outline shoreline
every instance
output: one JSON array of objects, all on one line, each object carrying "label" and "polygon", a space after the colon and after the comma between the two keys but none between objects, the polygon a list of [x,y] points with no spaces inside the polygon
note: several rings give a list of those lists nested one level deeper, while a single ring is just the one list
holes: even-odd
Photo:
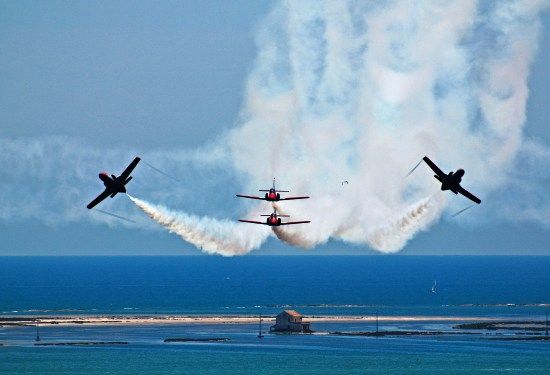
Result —
[{"label": "shoreline", "polygon": [[[26,315],[0,316],[0,327],[27,326],[33,326],[37,324],[45,326],[78,326],[82,325],[95,326],[142,325],[148,326],[159,325],[175,325],[180,324],[188,325],[241,324],[257,324],[259,315],[206,315],[202,316],[182,315],[102,315],[52,316],[36,315],[32,316]],[[378,316],[378,322],[486,322],[502,320],[502,317],[447,316]],[[320,316],[303,316],[304,321],[315,323],[319,322],[328,323],[376,322],[376,315],[351,316],[338,316],[334,315]],[[267,324],[275,321],[275,316],[262,316],[263,322]]]}]

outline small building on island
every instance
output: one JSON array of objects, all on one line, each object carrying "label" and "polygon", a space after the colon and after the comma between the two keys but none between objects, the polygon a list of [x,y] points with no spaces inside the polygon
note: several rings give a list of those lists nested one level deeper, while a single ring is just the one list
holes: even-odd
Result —
[{"label": "small building on island", "polygon": [[294,310],[285,310],[276,316],[276,324],[270,327],[270,332],[283,333],[311,333],[310,322],[304,322],[301,314]]}]

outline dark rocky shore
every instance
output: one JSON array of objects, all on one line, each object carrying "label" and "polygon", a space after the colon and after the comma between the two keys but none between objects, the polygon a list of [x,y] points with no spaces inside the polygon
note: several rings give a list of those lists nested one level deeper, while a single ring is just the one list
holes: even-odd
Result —
[{"label": "dark rocky shore", "polygon": [[345,336],[365,336],[372,337],[395,336],[433,336],[455,334],[466,334],[461,332],[455,332],[433,331],[381,331],[377,332],[373,331],[359,332],[342,332],[336,331],[334,332],[329,332],[330,335]]},{"label": "dark rocky shore", "polygon": [[38,346],[86,346],[109,345],[127,345],[128,343],[129,342],[119,341],[83,341],[79,342],[62,342],[40,343],[36,343],[33,345]]},{"label": "dark rocky shore", "polygon": [[163,341],[166,343],[179,342],[227,342],[231,340],[228,338],[220,338],[214,337],[216,338],[167,338]]},{"label": "dark rocky shore", "polygon": [[545,321],[489,321],[487,322],[480,322],[459,324],[453,326],[454,329],[469,330],[510,330],[519,331],[517,330],[526,331],[545,331],[546,325]]}]

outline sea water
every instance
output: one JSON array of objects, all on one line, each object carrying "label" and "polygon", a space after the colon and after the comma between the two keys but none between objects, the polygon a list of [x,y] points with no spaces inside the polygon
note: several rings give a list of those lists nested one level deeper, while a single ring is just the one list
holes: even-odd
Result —
[{"label": "sea water", "polygon": [[[379,315],[493,317],[505,319],[543,319],[550,299],[550,257],[412,257],[408,256],[292,257],[249,256],[233,258],[209,257],[40,257],[0,258],[0,315],[102,314],[271,315],[291,307],[307,315]],[[266,335],[261,339],[256,338],[258,325],[193,325],[74,327],[43,326],[39,329],[44,342],[79,341],[126,341],[128,345],[101,347],[34,347],[35,327],[0,327],[0,373],[263,373],[462,373],[550,373],[550,342],[493,341],[481,335],[451,335],[420,337],[343,337],[323,335]],[[400,323],[380,322],[380,330],[404,329],[452,330],[452,322],[433,321]],[[375,330],[373,322],[316,323],[311,327],[317,331],[360,331]],[[229,342],[170,344],[162,342],[167,337],[227,337]],[[430,293],[435,280],[437,293]]]}]

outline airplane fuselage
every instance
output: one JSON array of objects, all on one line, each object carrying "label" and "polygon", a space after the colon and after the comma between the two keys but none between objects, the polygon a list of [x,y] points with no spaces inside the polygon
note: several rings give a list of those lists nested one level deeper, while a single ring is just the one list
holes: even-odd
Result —
[{"label": "airplane fuselage", "polygon": [[265,221],[255,221],[242,219],[238,219],[239,222],[243,222],[256,224],[267,225],[271,227],[276,227],[284,225],[288,225],[301,224],[310,223],[310,221],[283,222],[282,222],[280,217],[291,217],[288,215],[278,215],[275,208],[274,212],[268,215],[259,215],[262,216],[267,217]]},{"label": "airplane fuselage", "polygon": [[109,175],[108,173],[104,172],[99,173],[98,177],[103,183],[105,187],[104,191],[100,194],[91,202],[87,206],[88,209],[91,209],[108,197],[110,196],[112,198],[119,193],[126,193],[126,189],[125,185],[134,177],[130,176],[130,175],[141,159],[139,157],[135,157],[134,159],[118,177],[113,174]]},{"label": "airplane fuselage", "polygon": [[474,202],[480,205],[481,200],[477,197],[462,187],[460,184],[465,173],[464,169],[459,169],[455,172],[451,172],[447,174],[440,169],[437,165],[426,156],[424,156],[422,160],[436,173],[434,176],[441,184],[441,190],[449,190],[456,194],[460,194],[464,196]]},{"label": "airplane fuselage", "polygon": [[270,201],[279,201],[280,199],[280,194],[275,191],[275,189],[270,189],[268,193],[267,191],[265,195],[265,200]]},{"label": "airplane fuselage", "polygon": [[266,224],[270,226],[280,226],[281,224],[281,219],[276,216],[278,215],[274,214],[271,214],[266,220]]},{"label": "airplane fuselage", "polygon": [[99,173],[99,177],[102,181],[107,190],[111,193],[111,198],[115,196],[118,193],[126,193],[126,190],[124,182],[120,180],[120,179],[113,175],[109,176],[106,172]]},{"label": "airplane fuselage", "polygon": [[441,178],[435,174],[434,177],[442,183],[441,188],[443,191],[447,190],[451,190],[453,193],[458,194],[458,188],[460,187],[460,183],[464,174],[465,173],[463,169],[459,169],[455,172],[451,171],[450,173]]},{"label": "airplane fuselage", "polygon": [[289,197],[281,198],[280,193],[288,193],[288,190],[277,190],[275,186],[275,179],[273,185],[270,189],[260,189],[259,192],[265,192],[264,196],[256,196],[248,195],[236,194],[237,197],[252,199],[260,200],[264,200],[270,202],[276,202],[284,200],[309,199],[309,196]]}]

